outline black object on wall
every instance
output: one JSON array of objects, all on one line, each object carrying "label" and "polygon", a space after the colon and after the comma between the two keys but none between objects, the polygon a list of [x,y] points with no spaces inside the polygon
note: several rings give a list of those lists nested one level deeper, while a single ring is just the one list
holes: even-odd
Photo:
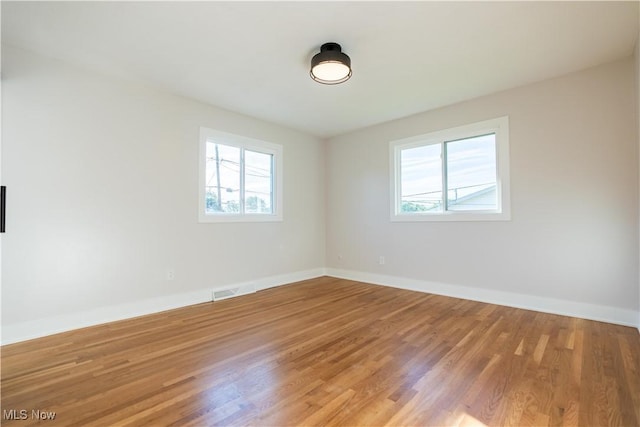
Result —
[{"label": "black object on wall", "polygon": [[6,186],[0,186],[0,233],[4,233],[5,231],[6,209]]}]

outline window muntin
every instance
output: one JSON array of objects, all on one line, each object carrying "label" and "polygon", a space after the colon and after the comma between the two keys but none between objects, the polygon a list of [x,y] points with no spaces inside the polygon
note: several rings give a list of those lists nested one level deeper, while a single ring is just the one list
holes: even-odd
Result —
[{"label": "window muntin", "polygon": [[392,164],[392,202],[391,219],[395,221],[500,220],[509,219],[508,117],[501,118],[436,132],[390,143]]},{"label": "window muntin", "polygon": [[278,145],[204,128],[201,128],[200,181],[200,222],[252,221],[277,221],[282,219],[282,147]]}]

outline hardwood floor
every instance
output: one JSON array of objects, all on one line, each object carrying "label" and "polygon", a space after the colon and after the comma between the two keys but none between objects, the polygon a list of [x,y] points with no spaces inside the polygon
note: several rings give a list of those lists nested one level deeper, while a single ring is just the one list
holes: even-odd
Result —
[{"label": "hardwood floor", "polygon": [[87,426],[92,425],[174,425],[179,426],[234,425],[282,426],[287,425],[406,425],[437,426],[528,425],[640,426],[640,336],[637,329],[372,285],[325,277],[259,292],[248,296],[195,306],[66,333],[2,347],[1,390],[3,425],[37,425],[38,409],[42,418],[55,411],[55,420],[40,421],[41,425]]}]

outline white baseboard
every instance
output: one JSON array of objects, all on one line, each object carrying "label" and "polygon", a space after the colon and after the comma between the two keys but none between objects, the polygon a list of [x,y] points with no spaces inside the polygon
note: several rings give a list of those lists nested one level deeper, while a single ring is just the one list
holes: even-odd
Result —
[{"label": "white baseboard", "polygon": [[374,284],[428,293],[506,306],[542,312],[599,321],[627,326],[637,327],[640,332],[640,324],[638,324],[640,313],[636,311],[615,307],[600,305],[515,293],[434,282],[357,271],[327,268],[326,275],[334,277]]},{"label": "white baseboard", "polygon": [[324,268],[308,270],[266,277],[241,283],[221,285],[215,288],[210,287],[193,291],[153,298],[122,304],[93,309],[81,312],[72,313],[13,324],[2,324],[2,345],[18,342],[77,329],[164,311],[187,306],[212,301],[212,292],[216,289],[249,284],[253,284],[258,291],[295,282],[319,277],[324,275]]},{"label": "white baseboard", "polygon": [[153,298],[117,305],[19,323],[2,325],[2,345],[28,340],[58,333],[159,312],[211,301],[213,290],[235,286],[254,285],[257,291],[326,275],[334,277],[374,284],[495,304],[610,323],[636,327],[640,331],[640,313],[632,310],[529,295],[455,285],[363,272],[330,268],[317,268],[308,270],[267,277],[241,283],[227,284],[214,288],[210,287],[188,292]]}]

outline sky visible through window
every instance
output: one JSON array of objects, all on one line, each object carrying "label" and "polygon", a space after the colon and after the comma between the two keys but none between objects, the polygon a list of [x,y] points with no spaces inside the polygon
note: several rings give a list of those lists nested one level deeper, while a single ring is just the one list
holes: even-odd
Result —
[{"label": "sky visible through window", "polygon": [[[206,199],[205,210],[207,214],[218,213],[246,213],[269,214],[273,213],[273,155],[244,149],[244,201],[240,204],[242,195],[241,186],[241,148],[207,141],[206,148],[206,156],[205,183]],[[243,204],[245,212],[240,212]]]},{"label": "sky visible through window", "polygon": [[[447,153],[447,201],[449,210],[473,210],[496,209],[496,154],[495,133],[453,141],[445,142]],[[418,212],[423,211],[440,212],[444,209],[443,190],[443,152],[443,144],[432,144],[401,150],[401,199],[403,212]]]}]

